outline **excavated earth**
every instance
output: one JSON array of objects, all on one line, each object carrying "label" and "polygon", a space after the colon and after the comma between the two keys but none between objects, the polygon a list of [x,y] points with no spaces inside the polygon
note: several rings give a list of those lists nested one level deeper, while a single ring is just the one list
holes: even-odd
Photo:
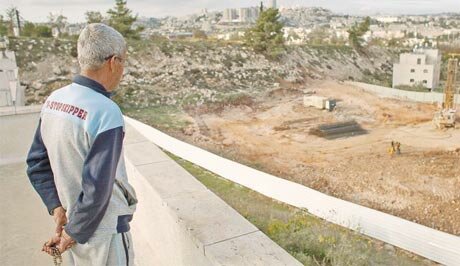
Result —
[{"label": "excavated earth", "polygon": [[[182,137],[194,144],[270,173],[305,185],[330,195],[407,219],[451,234],[460,235],[460,134],[460,130],[437,131],[430,122],[437,107],[431,104],[421,104],[381,98],[355,87],[334,81],[317,81],[307,86],[282,89],[270,92],[253,103],[226,107],[218,110],[206,107],[189,111],[187,119],[195,121],[183,131]],[[329,140],[308,134],[310,129],[321,124],[354,120],[369,132],[365,135]],[[337,109],[330,112],[303,106],[303,94],[312,94],[338,99]],[[390,155],[388,151],[392,140],[401,143],[402,155]]]}]

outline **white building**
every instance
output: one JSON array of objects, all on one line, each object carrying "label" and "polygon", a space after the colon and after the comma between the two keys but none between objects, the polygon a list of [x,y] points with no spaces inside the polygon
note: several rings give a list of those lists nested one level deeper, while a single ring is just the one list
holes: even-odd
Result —
[{"label": "white building", "polygon": [[269,6],[269,8],[277,8],[277,1],[275,0],[271,0]]},{"label": "white building", "polygon": [[0,107],[5,106],[14,106],[12,105],[20,106],[24,106],[24,87],[20,86],[18,74],[18,68],[16,62],[15,53],[12,51],[8,51],[5,49],[0,49]]},{"label": "white building", "polygon": [[394,88],[400,85],[407,85],[411,86],[418,85],[422,85],[427,88],[432,89],[437,88],[439,84],[441,64],[441,53],[436,49],[420,49],[410,53],[405,53],[401,54],[399,63],[395,63],[393,67],[393,88]]},{"label": "white building", "polygon": [[259,16],[259,8],[257,7],[251,7],[247,8],[240,8],[239,11],[239,16],[238,18],[239,22],[255,22]]},{"label": "white building", "polygon": [[220,21],[225,22],[232,22],[236,20],[237,18],[237,10],[235,9],[228,8],[224,10],[222,20]]},{"label": "white building", "polygon": [[241,23],[255,22],[259,16],[260,11],[258,7],[248,7],[246,8],[233,9],[229,8],[224,10],[223,15],[221,22],[234,23],[243,22]]},{"label": "white building", "polygon": [[380,22],[385,23],[391,23],[398,22],[399,20],[399,18],[394,16],[378,16],[374,17],[371,17],[374,19]]}]

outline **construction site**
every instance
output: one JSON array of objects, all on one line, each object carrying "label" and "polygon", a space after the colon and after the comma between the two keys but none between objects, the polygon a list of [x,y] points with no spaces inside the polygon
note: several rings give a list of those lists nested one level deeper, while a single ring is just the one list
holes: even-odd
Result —
[{"label": "construction site", "polygon": [[[428,91],[428,81],[423,91],[412,91],[361,83],[348,74],[357,72],[348,69],[336,77],[324,70],[305,63],[307,67],[296,68],[296,75],[291,75],[292,69],[286,69],[286,75],[275,75],[272,68],[262,69],[253,76],[223,75],[215,75],[215,79],[227,85],[223,87],[210,76],[211,71],[196,70],[192,73],[171,70],[181,67],[189,68],[188,64],[176,63],[178,55],[166,60],[157,48],[156,60],[170,64],[166,73],[160,63],[154,71],[144,65],[139,59],[125,79],[135,83],[123,84],[117,100],[126,116],[140,121],[188,143],[252,168],[296,183],[342,200],[377,210],[456,236],[460,235],[460,196],[457,191],[460,186],[460,120],[457,111],[459,105],[458,60],[449,59],[439,87],[432,86]],[[16,103],[25,98],[27,103],[42,104],[49,93],[60,85],[70,82],[65,78],[76,71],[63,66],[75,59],[63,58],[59,67],[38,67],[42,73],[31,68],[24,73],[25,95],[8,87],[18,77],[4,75],[2,104],[11,105],[15,94]],[[407,64],[406,69],[410,74],[417,65],[423,74],[436,75],[437,71],[424,73],[430,66],[418,63],[420,54],[414,54],[415,64]],[[263,215],[253,215],[261,219],[272,220],[278,214],[276,210],[262,209]],[[182,89],[194,76],[196,84],[213,89]],[[393,61],[385,57],[385,62],[374,65],[367,72],[375,76],[380,74],[376,69]],[[423,75],[415,82],[402,74],[401,81],[425,84]],[[56,75],[46,81],[31,81],[40,75],[45,77]],[[152,79],[140,80],[141,73],[151,73]],[[240,200],[238,195],[226,197],[230,203]],[[341,67],[326,68],[333,72],[340,72]],[[175,91],[164,84],[172,84],[179,90]],[[247,217],[246,209],[242,208],[242,216]],[[392,249],[381,242],[382,249]],[[363,66],[356,61],[356,68]],[[43,90],[43,84],[51,85]],[[9,70],[17,73],[16,67]],[[239,85],[236,81],[246,81]],[[394,94],[404,95],[397,98]],[[298,74],[302,79],[294,78]],[[12,60],[4,56],[4,60]]]},{"label": "construction site", "polygon": [[[333,196],[394,215],[439,230],[456,235],[460,235],[460,198],[457,191],[460,186],[460,130],[455,128],[455,123],[439,125],[440,113],[455,113],[454,94],[448,94],[443,106],[437,103],[419,103],[406,100],[383,98],[356,86],[336,81],[323,80],[300,86],[285,84],[283,89],[275,90],[256,100],[235,105],[216,108],[205,106],[191,110],[182,118],[190,122],[189,126],[183,129],[180,137],[193,144],[264,171],[304,185]],[[450,89],[454,88],[455,80],[451,80]],[[314,105],[319,101],[319,106]]]}]

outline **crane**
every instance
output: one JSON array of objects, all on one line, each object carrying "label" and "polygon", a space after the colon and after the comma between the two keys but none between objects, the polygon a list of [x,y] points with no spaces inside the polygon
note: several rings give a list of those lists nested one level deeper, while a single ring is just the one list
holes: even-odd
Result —
[{"label": "crane", "polygon": [[455,89],[457,73],[458,65],[458,59],[455,59],[454,56],[460,55],[460,54],[449,54],[453,57],[449,59],[448,64],[448,70],[446,83],[444,92],[444,96],[441,110],[437,111],[435,114],[433,121],[435,125],[438,129],[442,129],[446,128],[455,127],[456,120],[456,116],[455,95],[456,91]]}]

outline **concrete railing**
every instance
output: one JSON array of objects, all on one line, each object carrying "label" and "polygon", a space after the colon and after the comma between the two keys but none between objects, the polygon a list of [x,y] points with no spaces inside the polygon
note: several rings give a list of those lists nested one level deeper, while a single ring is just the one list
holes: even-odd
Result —
[{"label": "concrete railing", "polygon": [[180,157],[232,181],[272,198],[299,208],[305,208],[311,213],[326,220],[407,250],[424,257],[443,264],[455,266],[459,265],[460,259],[460,237],[442,232],[410,221],[330,196],[304,186],[251,168],[233,161],[223,158],[212,153],[176,139],[138,121],[127,118],[127,122],[147,138],[164,149]]},{"label": "concrete railing", "polygon": [[[139,201],[138,208],[131,225],[135,250],[135,265],[163,265],[168,266],[199,265],[301,265],[301,264],[214,194],[165,154],[154,144],[128,125],[124,143],[125,159],[130,182],[135,187]],[[7,165],[20,162],[24,163],[34,135],[39,119],[40,105],[35,107],[7,108],[0,108],[0,165]],[[16,228],[15,224],[5,224],[6,228]],[[29,188],[32,197],[39,201],[37,196]],[[25,244],[30,250],[35,250],[36,246],[30,247]],[[38,261],[36,265],[45,265]],[[41,210],[42,217],[46,211]]]},{"label": "concrete railing", "polygon": [[[351,85],[361,88],[365,90],[373,93],[381,97],[398,99],[418,102],[427,103],[442,103],[444,95],[443,93],[431,92],[422,92],[408,91],[396,89],[370,84],[365,83],[357,82],[346,81],[345,83]],[[460,95],[457,94],[455,98],[457,105],[460,99]]]},{"label": "concrete railing", "polygon": [[301,264],[214,194],[160,150],[157,146],[137,132],[132,126],[128,126],[125,141],[125,156],[129,178],[136,190],[139,200],[138,208],[132,225],[132,229],[136,254],[136,265],[230,265],[301,265]]},{"label": "concrete railing", "polygon": [[25,107],[0,107],[0,165],[2,165],[25,161],[28,150],[30,148],[35,130],[38,124],[39,114],[41,107],[39,106],[29,106]]}]

